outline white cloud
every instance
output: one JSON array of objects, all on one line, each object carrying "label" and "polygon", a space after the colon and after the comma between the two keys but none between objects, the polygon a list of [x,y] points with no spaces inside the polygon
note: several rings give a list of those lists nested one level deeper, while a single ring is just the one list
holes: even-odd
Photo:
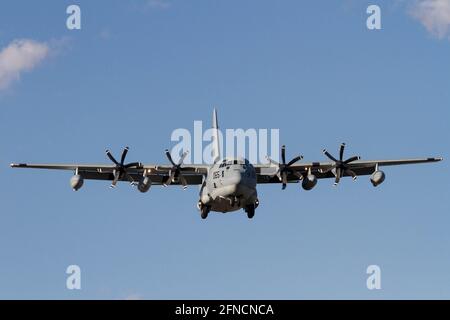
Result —
[{"label": "white cloud", "polygon": [[27,39],[13,40],[9,45],[0,51],[0,90],[6,89],[14,82],[19,80],[21,75],[25,71],[30,71],[45,59],[49,53],[49,47],[47,44]]},{"label": "white cloud", "polygon": [[450,36],[450,0],[416,0],[410,9],[410,14],[424,25],[427,30],[432,34],[440,39]]}]

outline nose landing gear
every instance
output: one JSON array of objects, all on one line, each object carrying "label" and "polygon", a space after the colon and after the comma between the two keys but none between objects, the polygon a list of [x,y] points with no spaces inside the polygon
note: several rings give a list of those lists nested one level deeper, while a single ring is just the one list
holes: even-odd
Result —
[{"label": "nose landing gear", "polygon": [[231,206],[234,207],[238,206],[238,208],[241,204],[240,198],[237,196],[235,196],[231,198],[230,201]]}]

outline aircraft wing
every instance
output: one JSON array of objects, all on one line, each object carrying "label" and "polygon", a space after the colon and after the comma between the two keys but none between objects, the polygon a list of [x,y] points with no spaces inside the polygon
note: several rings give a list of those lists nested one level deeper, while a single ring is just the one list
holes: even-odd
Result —
[{"label": "aircraft wing", "polygon": [[[53,170],[66,170],[76,172],[85,179],[92,180],[108,180],[112,181],[114,178],[114,171],[116,167],[114,164],[34,164],[20,163],[18,164],[11,164],[11,167],[16,168],[50,169]],[[139,182],[144,173],[151,179],[153,185],[160,185],[168,180],[172,166],[168,165],[140,164],[138,166],[127,169],[127,172],[134,182]],[[197,185],[202,184],[203,178],[207,173],[208,169],[208,165],[182,165],[182,173],[185,178],[188,185]],[[123,176],[118,181],[130,181],[127,177]],[[173,181],[171,185],[179,185],[181,181]]]},{"label": "aircraft wing", "polygon": [[[354,161],[348,164],[349,168],[358,176],[367,175],[374,173],[377,167],[386,166],[402,165],[424,163],[437,162],[442,160],[442,158],[417,158],[413,159],[385,160],[360,160]],[[319,179],[330,178],[335,178],[333,171],[328,171],[336,163],[332,162],[312,162],[308,163],[300,163],[291,165],[290,168],[293,171],[287,175],[287,182],[298,182],[300,179],[299,175],[292,174],[292,172],[299,173],[302,177],[306,176],[309,172],[314,175]],[[258,183],[281,183],[277,175],[278,170],[278,166],[271,164],[260,164],[255,166]],[[349,176],[345,171],[342,176]]]},{"label": "aircraft wing", "polygon": [[[21,163],[10,165],[14,168],[30,168],[37,169],[68,170],[77,173],[85,179],[92,180],[113,180],[116,166],[112,164],[32,164]],[[443,158],[417,158],[415,159],[385,160],[354,161],[348,164],[349,168],[358,176],[366,175],[370,175],[378,168],[376,167],[434,162],[441,161]],[[319,179],[330,178],[335,178],[333,171],[327,171],[335,164],[332,162],[312,162],[306,163],[293,164],[290,168],[292,172],[287,175],[287,182],[292,183],[299,182],[300,176],[303,177],[310,173]],[[134,182],[139,182],[144,174],[150,178],[153,185],[161,185],[165,183],[169,177],[173,166],[167,165],[148,164],[146,165],[140,164],[137,166],[126,170]],[[182,173],[186,180],[187,185],[200,185],[208,172],[209,165],[187,165],[182,167]],[[257,176],[257,183],[281,183],[277,175],[278,170],[278,166],[271,164],[259,164],[254,165]],[[122,176],[118,181],[129,181],[128,177]],[[181,181],[175,180],[170,184],[179,185]],[[343,172],[342,177],[348,176],[347,172]]]}]

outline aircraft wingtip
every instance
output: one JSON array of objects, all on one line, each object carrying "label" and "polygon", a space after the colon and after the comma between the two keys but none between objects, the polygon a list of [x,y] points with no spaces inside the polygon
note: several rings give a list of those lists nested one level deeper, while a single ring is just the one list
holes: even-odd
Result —
[{"label": "aircraft wingtip", "polygon": [[28,165],[24,163],[11,163],[10,166],[12,168],[16,168],[25,167]]}]

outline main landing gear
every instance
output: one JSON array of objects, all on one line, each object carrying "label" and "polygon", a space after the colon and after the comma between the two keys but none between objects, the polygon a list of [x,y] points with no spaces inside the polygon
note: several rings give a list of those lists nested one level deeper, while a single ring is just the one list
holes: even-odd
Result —
[{"label": "main landing gear", "polygon": [[[209,213],[211,210],[211,206],[206,205],[199,201],[197,205],[198,209],[200,210],[200,214],[202,219],[206,219],[207,218]],[[257,199],[254,204],[247,205],[244,207],[244,211],[247,213],[247,217],[250,219],[252,219],[253,218],[255,214],[255,210],[257,207],[259,203]]]},{"label": "main landing gear", "polygon": [[208,216],[209,211],[210,213],[210,208],[208,206],[204,206],[201,210],[201,217],[202,219],[206,219]]},{"label": "main landing gear", "polygon": [[247,214],[247,216],[250,220],[251,219],[253,218],[255,213],[255,209],[256,209],[254,204],[250,205],[249,205],[244,208],[246,209],[244,209]]},{"label": "main landing gear", "polygon": [[244,211],[247,213],[247,217],[250,219],[252,219],[253,218],[255,214],[255,210],[259,205],[259,201],[260,200],[256,199],[253,204],[250,204],[244,207]]},{"label": "main landing gear", "polygon": [[207,218],[211,208],[210,207],[205,205],[200,201],[199,200],[197,207],[198,205],[198,207],[200,211],[202,220]]}]

